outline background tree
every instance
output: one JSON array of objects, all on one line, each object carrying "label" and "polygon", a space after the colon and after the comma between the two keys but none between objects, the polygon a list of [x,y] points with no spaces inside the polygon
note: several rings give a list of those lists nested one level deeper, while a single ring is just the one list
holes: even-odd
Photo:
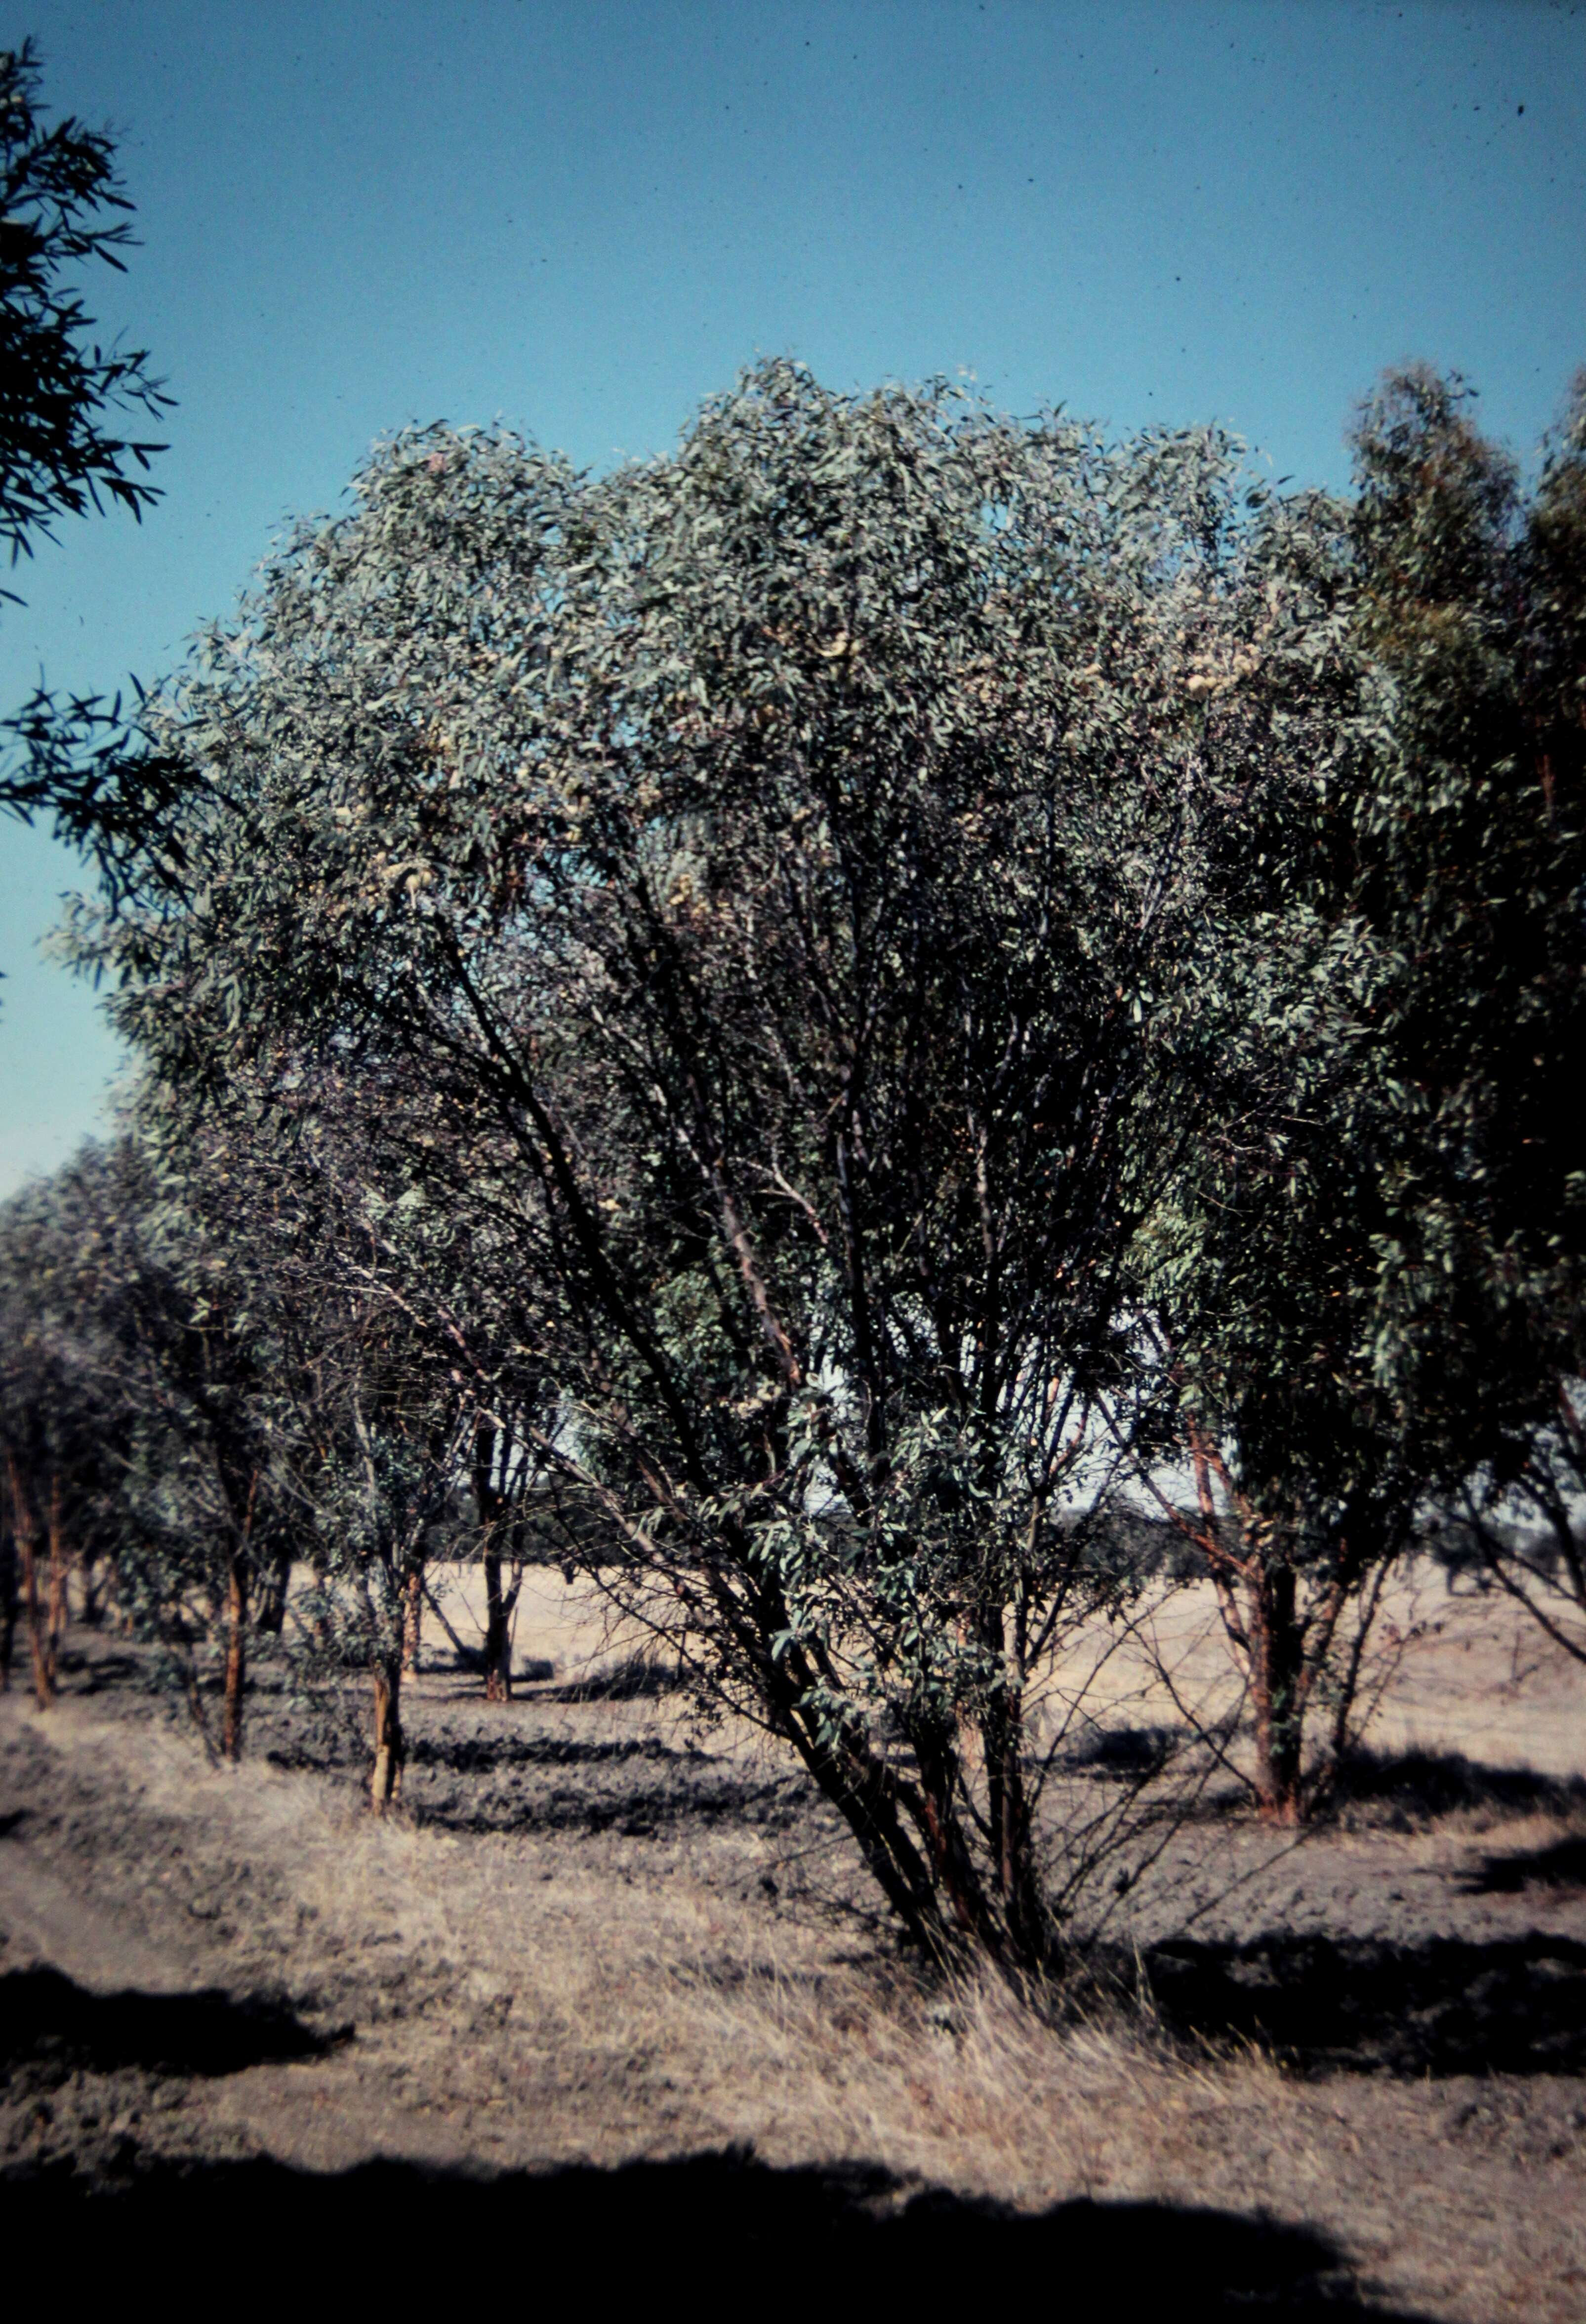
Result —
[{"label": "background tree", "polygon": [[[1586,1177],[1577,1095],[1586,1066],[1586,374],[1579,376],[1529,502],[1512,502],[1507,530],[1480,571],[1489,660],[1499,656],[1502,681],[1484,752],[1491,799],[1464,906],[1479,977],[1462,1037],[1481,1075],[1465,1106],[1478,1200],[1466,1199],[1485,1239],[1485,1301],[1474,1324],[1499,1374],[1475,1463],[1447,1506],[1484,1579],[1506,1590],[1570,1654],[1586,1658],[1586,1564],[1581,1514],[1586,1485],[1586,1441],[1582,1435],[1582,1225]],[[1429,543],[1447,542],[1455,529],[1446,511],[1452,459],[1434,463],[1423,450],[1419,492],[1406,493]],[[1446,438],[1458,422],[1418,382],[1420,436]],[[1452,678],[1434,667],[1425,679],[1448,690]]]},{"label": "background tree", "polygon": [[215,1647],[223,1665],[220,1751],[240,1755],[254,1591],[278,1545],[283,1502],[283,1349],[258,1296],[259,1266],[235,1224],[224,1238],[201,1227],[201,1188],[162,1177],[152,1153],[125,1136],[106,1150],[89,1148],[66,1171],[16,1197],[5,1210],[0,1248],[9,1320],[4,1421],[14,1518],[41,1539],[47,1523],[62,1618],[67,1554],[106,1559],[124,1617],[162,1647],[208,1740],[201,1687],[206,1656]]},{"label": "background tree", "polygon": [[122,1412],[106,1338],[114,1240],[104,1200],[104,1158],[91,1149],[53,1180],[28,1188],[0,1208],[0,1513],[25,1621],[35,1693],[41,1709],[54,1698],[58,1653],[67,1620],[69,1567],[80,1571],[84,1611],[93,1615],[99,1600],[96,1567],[112,1559],[117,1541],[114,1515],[123,1475],[112,1449]]},{"label": "background tree", "polygon": [[[1181,1393],[1198,1534],[1249,1682],[1257,1735],[1256,1788],[1267,1812],[1292,1821],[1342,1750],[1365,1639],[1388,1564],[1412,1540],[1433,1497],[1496,1457],[1523,1412],[1556,1415],[1560,1371],[1578,1337],[1581,1176],[1572,1095],[1581,1074],[1581,945],[1578,704],[1562,556],[1573,472],[1558,458],[1527,515],[1510,466],[1471,427],[1459,385],[1416,372],[1389,378],[1361,415],[1353,503],[1314,511],[1304,562],[1324,585],[1296,649],[1335,674],[1332,745],[1293,786],[1268,789],[1268,816],[1239,868],[1242,899],[1212,935],[1199,1089],[1208,1129],[1153,1231],[1148,1281]],[[1306,1766],[1306,1720],[1324,1702],[1324,1745]]]}]

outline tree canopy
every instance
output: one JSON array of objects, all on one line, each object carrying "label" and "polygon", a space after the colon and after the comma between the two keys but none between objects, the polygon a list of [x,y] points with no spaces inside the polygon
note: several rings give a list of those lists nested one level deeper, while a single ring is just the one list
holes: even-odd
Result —
[{"label": "tree canopy", "polygon": [[1435,1492],[1525,1441],[1576,1344],[1581,1177],[1561,1087],[1578,1061],[1581,943],[1577,418],[1527,503],[1443,382],[1393,381],[1362,416],[1354,497],[1270,493],[1216,432],[1154,430],[1116,445],[1056,412],[1017,423],[941,384],[841,397],[779,361],[706,406],[674,456],[594,478],[503,431],[412,430],[377,449],[342,515],[299,527],[242,607],[142,709],[142,763],[163,770],[160,816],[125,833],[112,906],[78,908],[73,938],[146,1069],[139,1135],[173,1167],[203,1149],[297,1218],[352,1398],[309,1428],[317,1493],[366,1495],[346,1564],[388,1712],[400,1667],[400,1612],[451,1474],[497,1546],[532,1521],[682,1657],[703,1697],[756,1718],[795,1753],[848,1825],[904,1928],[937,1952],[972,1942],[1017,1970],[1044,1962],[1079,1891],[1146,1846],[1127,1801],[1057,1830],[1048,1780],[1097,1715],[1059,1666],[1079,1637],[1125,1634],[1154,1576],[1130,1546],[1153,1510],[1213,1582],[1256,1712],[1255,1790],[1269,1813],[1296,1815],[1340,1749],[1381,1582]]}]

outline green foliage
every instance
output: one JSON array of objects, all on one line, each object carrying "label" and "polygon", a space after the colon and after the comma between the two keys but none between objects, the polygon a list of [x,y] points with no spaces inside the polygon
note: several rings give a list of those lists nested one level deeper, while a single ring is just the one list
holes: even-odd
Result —
[{"label": "green foliage", "polygon": [[159,492],[141,480],[160,444],[106,435],[103,418],[120,407],[157,414],[170,401],[146,372],[146,352],[104,351],[86,340],[94,325],[62,274],[91,259],[122,269],[118,252],[132,242],[127,201],[115,171],[111,140],[68,117],[46,129],[38,115],[39,74],[35,51],[26,42],[20,51],[0,52],[0,533],[16,563],[61,511],[77,515],[101,505],[101,493],[139,518]]},{"label": "green foliage", "polygon": [[[1546,1410],[1580,1311],[1582,1185],[1577,1097],[1583,1047],[1579,626],[1561,552],[1580,496],[1578,422],[1524,508],[1511,466],[1485,444],[1467,419],[1463,391],[1420,372],[1391,378],[1365,409],[1357,432],[1358,493],[1328,519],[1342,621],[1318,633],[1328,641],[1337,705],[1334,743],[1325,761],[1266,798],[1270,817],[1232,918],[1209,932],[1213,964],[1202,1000],[1216,1038],[1197,1090],[1210,1128],[1146,1238],[1147,1279],[1187,1406],[1227,1457],[1222,1508],[1206,1517],[1207,1546],[1231,1579],[1267,1599],[1261,1618],[1290,1623],[1277,1726],[1297,1784],[1300,1729],[1313,1688],[1323,1683],[1345,1603],[1367,1599],[1373,1572],[1409,1540],[1429,1492],[1460,1480]],[[1291,1615],[1273,1613],[1272,1589],[1301,1595]]]},{"label": "green foliage", "polygon": [[[96,260],[122,272],[120,252],[133,245],[129,203],[115,171],[112,140],[68,116],[48,126],[41,118],[39,60],[31,42],[0,53],[0,534],[14,567],[41,538],[52,540],[54,519],[116,504],[139,520],[161,493],[145,477],[162,443],[109,433],[112,415],[138,410],[155,420],[172,402],[148,370],[146,351],[99,346],[73,276]],[[59,698],[41,684],[21,711],[0,723],[9,762],[0,766],[0,806],[24,819],[49,812],[63,837],[91,849],[109,877],[130,830],[147,831],[165,798],[161,770],[142,763],[119,696]]]},{"label": "green foliage", "polygon": [[1127,1548],[1152,1497],[1209,1567],[1252,1691],[1262,1800],[1284,1814],[1304,1803],[1305,1720],[1324,1707],[1340,1748],[1382,1577],[1438,1485],[1520,1449],[1579,1317],[1580,1181],[1566,1108],[1581,1009],[1579,408],[1527,505],[1445,383],[1391,381],[1361,420],[1356,498],[1268,493],[1216,434],[1157,432],[1113,447],[1056,413],[1017,425],[940,385],[844,399],[774,362],[705,408],[673,456],[592,479],[503,432],[413,431],[377,449],[343,515],[298,529],[244,606],[143,708],[126,779],[159,779],[157,824],[125,823],[112,908],[78,908],[71,937],[146,1065],[145,1136],[204,1181],[202,1235],[236,1250],[281,1413],[295,1535],[317,1580],[303,1617],[325,1651],[373,1666],[389,1764],[403,1593],[462,1491],[497,1548],[551,1535],[673,1646],[700,1687],[779,1736],[842,1812],[904,1926],[938,1951],[973,1942],[1016,1970],[1044,1961],[1078,1892],[1138,1838],[1129,1799],[1059,1837],[1047,1789],[1091,1715],[1054,1683],[1067,1643],[1131,1623],[1154,1575]]},{"label": "green foliage", "polygon": [[[988,1944],[1028,1955],[1044,1943],[1027,1697],[1056,1638],[1100,1609],[1127,1610],[1130,1583],[1090,1549],[1098,1510],[1134,1443],[1140,1350],[1126,1249],[1192,1131],[1159,1113],[1164,1063],[1193,1033],[1177,995],[1270,767],[1269,721],[1244,697],[1259,636],[1283,615],[1268,510],[1242,499],[1233,447],[1201,433],[1110,448],[1061,417],[1019,428],[939,388],[844,400],[773,364],[707,409],[674,458],[593,482],[503,435],[401,438],[361,477],[351,513],[296,535],[244,613],[146,713],[151,748],[189,770],[183,807],[133,909],[80,938],[121,980],[115,1011],[176,1108],[220,1096],[243,1061],[301,1120],[346,1103],[366,1142],[359,1169],[379,1261],[485,1403],[545,1409],[524,1439],[580,1508],[602,1507],[623,1592],[800,1753],[858,1831],[892,1900],[920,1933],[954,1919]],[[1289,749],[1302,751],[1316,689],[1301,660]],[[428,1255],[415,1275],[394,1246],[416,1233]],[[906,1754],[876,1748],[881,1712]],[[967,1777],[966,1729],[989,1772]]]}]

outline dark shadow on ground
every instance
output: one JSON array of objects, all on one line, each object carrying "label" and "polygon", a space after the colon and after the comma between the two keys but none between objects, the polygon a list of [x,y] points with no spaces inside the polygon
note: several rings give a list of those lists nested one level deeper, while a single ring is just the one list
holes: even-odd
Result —
[{"label": "dark shadow on ground", "polygon": [[598,1672],[560,1683],[541,1699],[566,1703],[577,1703],[659,1699],[680,1690],[682,1676],[675,1665],[642,1652],[635,1652]]},{"label": "dark shadow on ground", "polygon": [[1064,1755],[1064,1764],[1074,1772],[1104,1778],[1141,1779],[1162,1774],[1185,1739],[1180,1732],[1159,1725],[1099,1727]]},{"label": "dark shadow on ground", "polygon": [[1517,1894],[1535,1887],[1567,1894],[1586,1894],[1586,1835],[1576,1834],[1540,1849],[1489,1855],[1464,1884],[1471,1894]]},{"label": "dark shadow on ground", "polygon": [[542,1783],[480,1781],[449,1785],[408,1781],[404,1803],[425,1827],[459,1833],[530,1833],[595,1836],[613,1831],[625,1837],[650,1838],[684,1829],[734,1822],[772,1833],[790,1831],[807,1814],[809,1803],[799,1778],[753,1781],[708,1768],[699,1775],[663,1770],[659,1781],[621,1783],[603,1789],[589,1782]]},{"label": "dark shadow on ground", "polygon": [[1510,1940],[1475,1941],[1439,1938],[1417,1944],[1277,1933],[1238,1945],[1172,1941],[1148,1951],[1143,1963],[1157,2010],[1170,2031],[1219,2043],[1232,2037],[1259,2042],[1305,2072],[1373,2071],[1408,2075],[1577,2073],[1586,2070],[1586,1943],[1534,1932]]},{"label": "dark shadow on ground", "polygon": [[455,1772],[504,1771],[512,1767],[593,1766],[637,1761],[675,1763],[689,1761],[691,1755],[656,1738],[581,1738],[545,1734],[523,1734],[510,1729],[470,1736],[419,1734],[410,1740],[407,1763],[411,1766],[440,1766]]},{"label": "dark shadow on ground", "polygon": [[[633,1837],[733,1821],[781,1833],[808,1816],[816,1795],[800,1772],[745,1770],[730,1758],[652,1737],[587,1738],[528,1730],[493,1711],[481,1712],[471,1731],[458,1732],[455,1724],[409,1736],[403,1807],[426,1827],[462,1833],[617,1833]],[[362,1782],[368,1760],[364,1738],[327,1721],[315,1733],[292,1736],[266,1751],[271,1765],[320,1774],[351,1772]]]},{"label": "dark shadow on ground", "polygon": [[1415,1751],[1401,1754],[1379,1753],[1361,1748],[1350,1754],[1337,1770],[1330,1792],[1330,1803],[1341,1812],[1355,1806],[1384,1807],[1415,1821],[1462,1810],[1491,1809],[1512,1812],[1547,1812],[1563,1813],[1586,1807],[1586,1782],[1579,1777],[1560,1778],[1524,1767],[1495,1767],[1471,1761],[1462,1754]]},{"label": "dark shadow on ground", "polygon": [[53,1969],[41,1967],[0,1976],[0,2071],[42,2068],[47,2079],[62,2079],[71,2071],[110,2072],[129,2067],[205,2078],[231,2074],[262,2062],[309,2058],[325,2054],[338,2039],[312,2033],[284,2004],[263,1997],[234,1998],[217,1990],[165,1996],[129,1990],[102,1995],[82,1987]]},{"label": "dark shadow on ground", "polygon": [[[1063,2315],[1185,2320],[1260,2314],[1328,2324],[1390,2312],[1361,2303],[1337,2247],[1313,2228],[1165,2205],[1074,2202],[1035,2217],[929,2189],[908,2197],[877,2167],[777,2171],[740,2152],[602,2171],[584,2166],[539,2175],[460,2176],[385,2161],[330,2177],[300,2172],[272,2162],[133,2168],[124,2178],[90,2181],[59,2171],[0,2177],[0,2210],[25,2226],[32,2249],[101,2250],[119,2273],[139,2259],[203,2248],[246,2252],[250,2284],[278,2252],[281,2267],[299,2268],[314,2253],[316,2301],[325,2299],[337,2269],[366,2270],[373,2252],[416,2258],[413,2227],[421,2222],[421,2248],[454,2269],[461,2255],[505,2252],[556,2255],[599,2287],[603,2307],[618,2289],[643,2284],[651,2297],[663,2271],[718,2289],[709,2306],[763,2301],[770,2267],[788,2288],[812,2281],[848,2310],[861,2285],[939,2301],[946,2277],[973,2269],[981,2285],[1027,2283]],[[844,2272],[810,2278],[811,2264]]]}]

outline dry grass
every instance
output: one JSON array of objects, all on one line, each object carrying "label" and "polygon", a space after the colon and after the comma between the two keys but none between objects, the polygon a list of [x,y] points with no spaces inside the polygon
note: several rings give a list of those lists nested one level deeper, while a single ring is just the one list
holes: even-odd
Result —
[{"label": "dry grass", "polygon": [[[1194,2040],[1139,2007],[1033,2011],[996,1983],[939,1987],[916,1978],[848,1909],[862,1896],[844,1842],[747,1729],[692,1735],[678,1699],[599,1684],[636,1646],[585,1593],[536,1573],[519,1613],[518,1658],[555,1666],[506,1711],[486,1711],[472,1678],[433,1666],[413,1690],[412,1817],[378,1827],[357,1810],[356,1768],[289,1752],[291,1713],[257,1706],[254,1758],[240,1771],[208,1770],[189,1735],[151,1716],[147,1699],[85,1671],[46,1720],[14,1696],[0,1711],[10,1840],[0,1840],[0,1970],[48,1962],[87,1991],[276,1993],[318,2034],[352,2024],[356,2037],[317,2055],[180,2083],[84,2059],[50,2083],[44,2119],[33,2081],[0,2124],[0,2149],[92,2170],[119,2138],[158,2158],[259,2153],[294,2172],[342,2170],[381,2153],[468,2172],[632,2163],[750,2147],[774,2170],[864,2164],[894,2209],[923,2185],[1039,2214],[1082,2198],[1315,2224],[1399,2311],[1462,2319],[1578,2319],[1586,2310],[1586,2082],[1554,2070],[1495,2074],[1445,2061],[1422,2080],[1342,2060],[1299,2074],[1256,2041]],[[1569,1886],[1586,1815],[1562,1779],[1586,1762],[1581,1677],[1543,1663],[1494,1607],[1441,1600],[1402,1604],[1393,1615],[1415,1631],[1383,1731],[1419,1746],[1415,1763],[1382,1755],[1338,1824],[1267,1872],[1263,1836],[1223,1816],[1194,1835],[1215,1873],[1246,1850],[1255,1872],[1194,1933],[1234,1948],[1254,1931],[1301,1945],[1345,1937],[1391,1962],[1450,1941],[1499,1950],[1533,1929],[1586,1943],[1586,1898]],[[1204,1608],[1190,1591],[1166,1612],[1174,1650],[1208,1692],[1228,1682]],[[1150,1672],[1117,1659],[1118,1702],[1132,1722]],[[473,1577],[460,1577],[446,1602],[460,1632]]]}]

